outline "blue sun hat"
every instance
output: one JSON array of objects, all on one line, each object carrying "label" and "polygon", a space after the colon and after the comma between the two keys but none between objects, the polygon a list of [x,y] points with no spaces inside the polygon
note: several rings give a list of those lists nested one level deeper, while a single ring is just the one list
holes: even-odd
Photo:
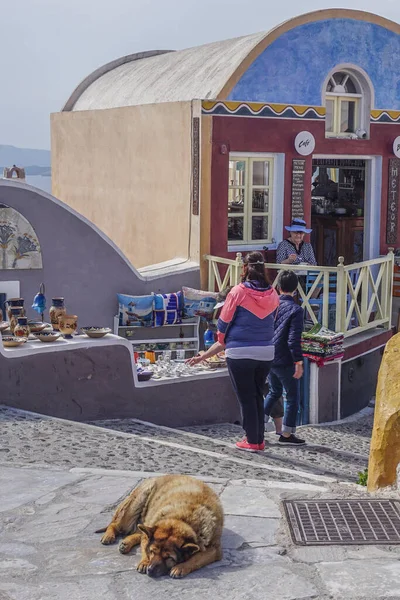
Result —
[{"label": "blue sun hat", "polygon": [[287,231],[299,232],[303,232],[309,234],[313,230],[306,227],[306,223],[303,219],[297,218],[293,219],[290,226],[284,226]]}]

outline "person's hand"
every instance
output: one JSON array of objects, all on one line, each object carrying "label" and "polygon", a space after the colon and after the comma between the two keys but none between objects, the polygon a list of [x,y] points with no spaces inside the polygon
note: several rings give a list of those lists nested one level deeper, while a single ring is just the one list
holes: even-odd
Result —
[{"label": "person's hand", "polygon": [[191,357],[184,362],[190,366],[194,366],[198,364],[204,360],[202,355],[197,355],[199,356]]},{"label": "person's hand", "polygon": [[295,262],[297,258],[297,254],[290,254],[288,258],[290,262],[290,263],[294,263]]},{"label": "person's hand", "polygon": [[293,376],[296,379],[300,379],[303,375],[304,370],[303,368],[303,364],[299,363],[296,363],[295,366],[295,372]]}]

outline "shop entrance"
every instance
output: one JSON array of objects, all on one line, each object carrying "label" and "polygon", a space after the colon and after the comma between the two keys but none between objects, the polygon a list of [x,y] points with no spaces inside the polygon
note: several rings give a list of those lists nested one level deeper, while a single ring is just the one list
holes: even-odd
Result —
[{"label": "shop entrance", "polygon": [[380,215],[379,207],[380,193],[380,184],[377,180],[377,162],[382,160],[378,157],[338,157],[314,156],[312,164],[312,178],[311,185],[312,207],[311,205],[313,231],[311,240],[318,264],[322,266],[337,266],[339,256],[344,256],[344,264],[351,264],[379,256],[379,237]]}]

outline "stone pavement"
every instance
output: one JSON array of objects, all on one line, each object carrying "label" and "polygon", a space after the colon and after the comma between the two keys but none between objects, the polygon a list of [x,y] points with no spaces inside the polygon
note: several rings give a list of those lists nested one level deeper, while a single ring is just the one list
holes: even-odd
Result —
[{"label": "stone pavement", "polygon": [[[281,499],[320,497],[327,498],[364,497],[367,489],[355,485],[357,471],[366,465],[373,409],[365,410],[355,418],[327,426],[309,426],[302,428],[302,434],[310,443],[307,448],[282,448],[276,445],[274,434],[269,434],[270,443],[266,452],[255,455],[234,451],[231,443],[243,433],[236,425],[223,425],[176,430],[130,420],[100,422],[96,425],[76,423],[0,407],[0,600],[96,600],[100,597],[122,600],[148,598],[160,600],[166,597],[202,600],[265,598],[334,600],[344,597],[348,599],[400,598],[400,546],[300,547],[292,543],[282,511]],[[136,572],[137,555],[119,555],[117,546],[103,547],[94,531],[106,524],[116,504],[143,478],[167,472],[187,473],[200,477],[214,487],[221,498],[226,516],[223,541],[224,559],[181,580],[153,580]],[[381,495],[398,496],[398,492],[390,490]]]},{"label": "stone pavement", "polygon": [[327,600],[343,598],[350,599],[400,598],[400,547],[295,547],[291,542],[281,511],[281,499],[297,497],[330,497],[333,492],[322,485],[287,482],[204,478],[219,494],[225,510],[225,525],[223,537],[224,559],[181,580],[174,580],[167,577],[155,580],[136,572],[137,550],[126,556],[120,555],[116,546],[101,546],[99,535],[93,532],[107,523],[117,502],[145,477],[145,473],[96,469],[41,467],[33,466],[17,467],[2,465],[0,469],[0,502],[1,524],[0,559],[0,600],[113,600],[160,599],[239,600],[252,598],[309,599]]}]

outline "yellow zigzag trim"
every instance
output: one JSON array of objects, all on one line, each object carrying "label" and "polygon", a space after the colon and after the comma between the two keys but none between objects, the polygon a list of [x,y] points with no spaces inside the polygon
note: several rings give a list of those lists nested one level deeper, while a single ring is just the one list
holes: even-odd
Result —
[{"label": "yellow zigzag trim", "polygon": [[289,104],[271,103],[256,103],[250,102],[228,101],[204,101],[202,101],[202,108],[208,111],[212,110],[216,105],[221,104],[225,106],[230,112],[234,112],[241,106],[246,106],[256,113],[261,111],[265,107],[269,108],[279,115],[289,108],[293,109],[299,116],[303,115],[310,109],[314,110],[321,117],[325,116],[326,112],[325,107],[319,106],[310,106]]},{"label": "yellow zigzag trim", "polygon": [[386,110],[371,110],[371,115],[373,119],[377,119],[385,113],[391,118],[391,119],[396,120],[400,118],[400,111]]}]

